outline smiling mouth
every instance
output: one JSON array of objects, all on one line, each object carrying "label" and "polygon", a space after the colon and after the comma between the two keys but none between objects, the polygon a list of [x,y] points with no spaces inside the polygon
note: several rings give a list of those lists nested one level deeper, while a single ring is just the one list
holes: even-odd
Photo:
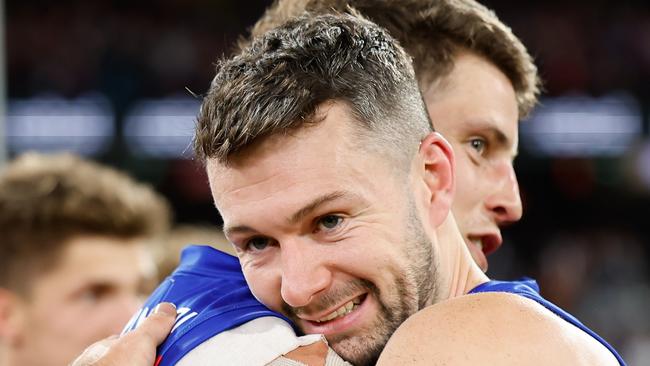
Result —
[{"label": "smiling mouth", "polygon": [[344,317],[354,311],[363,301],[366,295],[364,294],[353,299],[349,301],[337,309],[328,314],[328,315],[314,321],[314,323],[320,324]]}]

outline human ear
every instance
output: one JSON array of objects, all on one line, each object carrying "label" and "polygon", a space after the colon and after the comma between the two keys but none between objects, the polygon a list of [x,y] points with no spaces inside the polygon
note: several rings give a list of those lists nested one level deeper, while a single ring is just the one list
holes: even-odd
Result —
[{"label": "human ear", "polygon": [[21,336],[22,313],[19,295],[5,288],[0,287],[0,342],[9,345],[16,344],[19,340]]},{"label": "human ear", "polygon": [[428,207],[430,223],[434,227],[441,225],[448,215],[452,205],[455,183],[455,173],[454,156],[453,151],[449,143],[438,133],[435,132],[428,135],[421,143],[419,153],[423,166],[423,179],[428,191]]}]

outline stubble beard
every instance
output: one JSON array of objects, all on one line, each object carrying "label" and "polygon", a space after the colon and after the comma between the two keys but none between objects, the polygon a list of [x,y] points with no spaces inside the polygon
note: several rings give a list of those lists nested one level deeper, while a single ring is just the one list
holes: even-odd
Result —
[{"label": "stubble beard", "polygon": [[[425,232],[423,227],[412,206],[409,215],[404,250],[404,255],[408,264],[406,270],[401,273],[395,271],[394,283],[389,287],[396,291],[391,294],[383,294],[372,282],[362,279],[358,279],[348,284],[345,289],[322,299],[321,304],[325,308],[330,304],[334,304],[341,298],[344,293],[352,293],[356,290],[363,289],[376,299],[379,306],[378,315],[375,321],[367,328],[359,329],[352,335],[331,336],[327,337],[330,346],[344,359],[356,366],[375,365],[390,337],[405,320],[419,310],[428,305],[437,298],[436,273],[437,268],[434,264],[432,244]],[[284,310],[294,322],[298,319],[296,315],[296,310],[285,304]]]}]

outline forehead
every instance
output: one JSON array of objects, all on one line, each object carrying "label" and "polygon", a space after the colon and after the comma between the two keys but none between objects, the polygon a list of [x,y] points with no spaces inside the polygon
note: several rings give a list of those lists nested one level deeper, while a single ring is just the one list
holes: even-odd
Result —
[{"label": "forehead", "polygon": [[129,284],[155,274],[155,268],[151,257],[146,249],[142,239],[132,239],[128,240],[109,237],[83,235],[70,238],[58,256],[57,261],[49,270],[43,273],[36,279],[33,288],[36,292],[40,291],[49,292],[53,289],[62,291],[76,287],[84,283],[96,281],[104,283]]},{"label": "forehead", "polygon": [[352,193],[361,196],[378,187],[375,178],[377,174],[386,174],[389,170],[389,164],[379,158],[368,153],[361,145],[365,142],[354,141],[354,122],[344,106],[335,103],[328,107],[324,119],[315,126],[302,129],[290,135],[274,136],[268,138],[225,165],[213,159],[208,160],[207,169],[211,187],[215,202],[225,221],[236,219],[252,209],[256,213],[269,206],[281,209],[296,205],[326,192],[349,191],[354,187],[358,190]]},{"label": "forehead", "polygon": [[461,52],[454,58],[454,67],[450,73],[441,79],[422,87],[423,95],[433,122],[436,129],[444,135],[450,136],[468,131],[484,129],[496,130],[506,137],[512,147],[516,147],[518,131],[518,108],[515,91],[509,79],[493,64],[484,58],[470,52]]}]

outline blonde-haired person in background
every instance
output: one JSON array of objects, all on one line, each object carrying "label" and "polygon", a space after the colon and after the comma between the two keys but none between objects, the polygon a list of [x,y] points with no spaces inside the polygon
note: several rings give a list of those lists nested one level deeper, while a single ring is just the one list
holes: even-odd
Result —
[{"label": "blonde-haired person in background", "polygon": [[85,347],[98,340],[118,332],[156,283],[156,270],[148,245],[165,233],[169,226],[170,214],[167,202],[148,186],[136,182],[125,174],[72,155],[47,155],[31,153],[15,159],[0,172],[0,350],[2,366],[64,366],[71,362]]}]

